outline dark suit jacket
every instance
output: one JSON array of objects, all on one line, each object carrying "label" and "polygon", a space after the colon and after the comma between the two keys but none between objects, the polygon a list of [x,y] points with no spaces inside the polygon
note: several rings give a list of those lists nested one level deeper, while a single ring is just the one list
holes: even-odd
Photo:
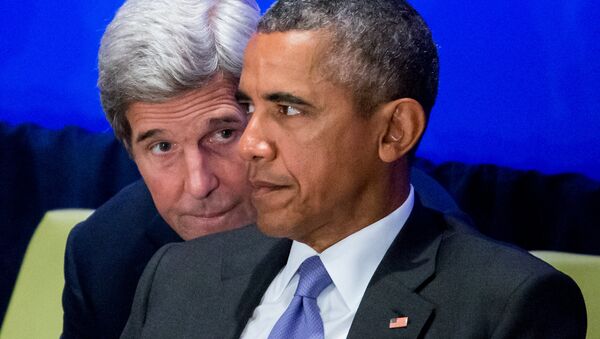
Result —
[{"label": "dark suit jacket", "polygon": [[181,240],[157,213],[147,189],[143,182],[139,180],[125,188],[100,208],[87,220],[76,226],[69,235],[65,259],[65,288],[63,294],[64,319],[63,338],[117,338],[125,325],[130,309],[137,282],[145,266],[155,252],[166,243]]},{"label": "dark suit jacket", "polygon": [[[137,282],[145,266],[156,251],[165,243],[182,241],[161,218],[155,208],[147,188],[142,181],[138,181],[124,189],[96,211],[89,219],[75,227],[68,240],[65,263],[65,288],[63,294],[64,321],[63,338],[117,338],[125,326],[131,307]],[[419,170],[414,170],[412,175],[415,188],[424,193],[425,204],[437,210],[455,214],[457,218],[466,218],[460,212],[453,200],[443,188],[429,176]]]},{"label": "dark suit jacket", "polygon": [[[496,243],[476,233],[453,218],[446,218],[441,214],[422,206],[418,200],[405,226],[391,246],[371,280],[350,329],[348,338],[585,338],[586,314],[582,296],[577,286],[570,278],[523,251]],[[239,230],[210,236],[185,243],[164,246],[152,259],[144,272],[137,289],[131,316],[121,338],[235,338],[240,335],[269,284],[286,262],[291,244],[290,240],[267,238],[251,226]],[[388,329],[390,318],[408,316],[408,327],[399,329]]]}]

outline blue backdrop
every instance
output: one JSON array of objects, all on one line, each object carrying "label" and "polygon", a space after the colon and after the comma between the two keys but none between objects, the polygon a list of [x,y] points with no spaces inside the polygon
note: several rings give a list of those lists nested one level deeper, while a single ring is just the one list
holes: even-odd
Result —
[{"label": "blue backdrop", "polygon": [[[472,1],[468,2],[455,0],[437,1],[413,0],[413,4],[429,22],[439,47],[441,62],[441,79],[439,99],[434,109],[429,127],[419,153],[436,162],[455,160],[473,163],[492,163],[524,169],[538,169],[548,173],[565,172],[580,172],[600,180],[600,105],[598,80],[600,76],[600,2],[589,0]],[[96,87],[96,54],[102,32],[122,1],[118,0],[89,1],[71,0],[1,0],[0,9],[0,120],[15,123],[32,122],[51,128],[60,128],[66,125],[78,125],[93,131],[105,131],[109,129],[101,110]],[[272,1],[260,1],[261,8],[266,9]]]}]

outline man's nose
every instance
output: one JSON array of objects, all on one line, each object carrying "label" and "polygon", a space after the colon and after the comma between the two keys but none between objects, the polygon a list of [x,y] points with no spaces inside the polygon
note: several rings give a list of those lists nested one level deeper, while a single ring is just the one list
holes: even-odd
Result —
[{"label": "man's nose", "polygon": [[265,124],[265,118],[255,112],[249,121],[244,132],[241,137],[239,143],[239,150],[243,159],[247,161],[252,161],[265,160],[269,161],[275,159],[275,149],[271,141],[269,141],[265,133],[267,130]]},{"label": "man's nose", "polygon": [[186,164],[185,191],[196,199],[202,199],[207,197],[219,186],[219,181],[212,168],[208,160],[197,150],[190,150],[186,152],[185,159]]}]

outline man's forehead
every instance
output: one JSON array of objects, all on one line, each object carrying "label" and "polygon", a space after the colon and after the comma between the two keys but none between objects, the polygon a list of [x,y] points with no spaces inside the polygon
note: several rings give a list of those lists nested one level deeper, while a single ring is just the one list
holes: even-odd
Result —
[{"label": "man's forehead", "polygon": [[231,77],[226,77],[222,75],[218,75],[198,88],[192,88],[178,92],[166,98],[151,100],[140,100],[131,102],[127,108],[126,115],[130,123],[132,116],[140,112],[155,113],[166,113],[171,116],[176,117],[178,111],[186,109],[195,106],[209,106],[213,103],[217,103],[224,100],[226,101],[235,97],[238,84],[238,80]]},{"label": "man's forehead", "polygon": [[300,58],[306,58],[311,60],[318,56],[322,50],[330,44],[330,37],[326,30],[291,30],[293,31],[262,33],[256,33],[249,42],[249,47],[255,55],[266,60],[275,61],[282,59],[288,59],[281,56]]},{"label": "man's forehead", "polygon": [[150,102],[138,101],[131,104],[125,113],[132,130],[132,142],[138,142],[153,136],[158,136],[172,129],[176,129],[182,132],[190,128],[201,128],[209,130],[228,124],[243,122],[245,117],[236,103],[235,92],[237,88],[228,80],[219,80],[200,88],[188,91],[169,99],[158,102]]},{"label": "man's forehead", "polygon": [[320,64],[322,60],[323,51],[330,39],[324,31],[317,30],[313,31],[295,31],[264,33],[258,33],[254,35],[249,44],[246,53],[240,87],[244,92],[248,86],[274,86],[278,87],[299,86],[303,83],[322,80],[320,69]]}]

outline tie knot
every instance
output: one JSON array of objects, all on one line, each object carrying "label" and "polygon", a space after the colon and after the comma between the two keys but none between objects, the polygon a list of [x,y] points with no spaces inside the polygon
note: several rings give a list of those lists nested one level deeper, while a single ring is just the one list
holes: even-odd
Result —
[{"label": "tie knot", "polygon": [[300,266],[298,270],[300,277],[298,286],[295,295],[316,299],[323,289],[324,289],[333,282],[332,281],[319,256],[313,256],[306,259]]}]

